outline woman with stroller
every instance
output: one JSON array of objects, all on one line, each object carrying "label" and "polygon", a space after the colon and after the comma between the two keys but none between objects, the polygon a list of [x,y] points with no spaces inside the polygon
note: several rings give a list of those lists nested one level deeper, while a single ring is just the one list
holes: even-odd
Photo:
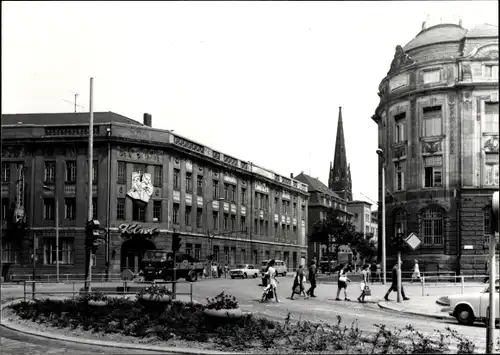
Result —
[{"label": "woman with stroller", "polygon": [[351,271],[350,265],[346,264],[342,265],[339,271],[338,282],[338,288],[336,297],[335,301],[340,301],[340,300],[339,296],[342,289],[344,290],[345,301],[350,301],[347,297],[347,282],[351,282],[350,281],[347,277],[347,272]]},{"label": "woman with stroller", "polygon": [[358,301],[361,303],[365,303],[365,298],[368,294],[369,292],[371,296],[371,293],[368,284],[369,266],[371,265],[365,264],[362,268],[361,274],[362,278],[360,285],[361,293],[359,297],[358,296]]},{"label": "woman with stroller", "polygon": [[292,293],[290,297],[291,300],[294,300],[294,295],[295,293],[304,295],[305,299],[306,299],[310,298],[306,295],[303,283],[304,283],[305,278],[305,274],[303,269],[303,265],[300,265],[298,269],[297,270],[292,288]]},{"label": "woman with stroller", "polygon": [[264,291],[261,300],[263,302],[267,299],[268,293],[272,291],[273,292],[275,297],[276,303],[280,303],[280,302],[277,295],[277,282],[279,283],[276,279],[276,271],[274,267],[275,263],[275,259],[272,259],[269,263],[269,265],[266,273],[265,274],[268,278],[268,282],[269,282]]}]

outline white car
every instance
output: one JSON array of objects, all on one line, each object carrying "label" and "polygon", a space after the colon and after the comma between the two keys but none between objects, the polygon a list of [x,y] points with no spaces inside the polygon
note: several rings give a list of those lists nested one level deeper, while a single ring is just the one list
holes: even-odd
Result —
[{"label": "white car", "polygon": [[231,278],[233,279],[236,277],[246,278],[250,276],[254,278],[256,278],[257,277],[259,273],[259,269],[255,268],[254,265],[250,264],[240,264],[235,266],[235,268],[230,270],[229,273]]},{"label": "white car", "polygon": [[[467,325],[472,325],[476,320],[486,322],[487,320],[487,314],[489,306],[489,301],[490,291],[488,286],[484,291],[473,293],[448,296],[450,303],[450,307],[448,310],[449,315],[455,317],[460,324]],[[495,305],[496,321],[498,321],[500,317],[499,296],[500,289],[499,284],[499,280],[496,281]]]}]

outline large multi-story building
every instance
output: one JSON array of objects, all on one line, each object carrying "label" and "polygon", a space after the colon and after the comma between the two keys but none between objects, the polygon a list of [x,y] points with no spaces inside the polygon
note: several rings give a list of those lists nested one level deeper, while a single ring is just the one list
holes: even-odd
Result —
[{"label": "large multi-story building", "polygon": [[351,219],[351,221],[354,226],[356,231],[367,235],[371,233],[371,203],[365,201],[357,200],[349,201],[347,205],[347,209],[353,216]]},{"label": "large multi-story building", "polygon": [[310,194],[308,204],[308,251],[309,263],[315,256],[318,261],[326,254],[326,246],[322,245],[311,240],[311,236],[315,229],[315,225],[325,219],[329,211],[333,209],[338,213],[341,220],[345,221],[353,216],[347,209],[347,202],[325,185],[318,179],[305,174],[302,172],[294,178],[307,185],[309,194]]},{"label": "large multi-story building", "polygon": [[424,270],[446,269],[464,273],[485,273],[488,250],[489,228],[489,211],[492,193],[498,189],[499,174],[498,85],[498,26],[480,25],[468,31],[459,24],[439,24],[431,27],[424,23],[422,30],[405,47],[397,46],[390,70],[379,86],[380,102],[373,117],[378,126],[379,147],[383,152],[379,170],[381,175],[385,164],[386,189],[379,184],[379,200],[386,199],[386,229],[388,238],[401,231],[405,236],[414,231],[424,244],[407,259],[418,258]]},{"label": "large multi-story building", "polygon": [[[151,115],[145,114],[143,124],[111,112],[94,113],[93,183],[92,218],[98,220],[106,233],[106,244],[97,248],[95,273],[117,273],[124,269],[137,271],[144,251],[150,249],[170,249],[172,231],[179,231],[182,239],[181,251],[201,259],[212,253],[217,261],[233,265],[240,262],[257,263],[273,257],[285,260],[290,268],[296,267],[307,255],[307,213],[308,193],[306,184],[217,151],[168,131],[152,128]],[[34,235],[38,242],[35,250],[37,274],[55,274],[56,248],[55,228],[56,198],[59,217],[59,258],[61,274],[84,274],[85,226],[88,216],[88,159],[89,113],[57,114],[22,114],[2,115],[2,263],[10,265],[13,274],[31,273]]]}]

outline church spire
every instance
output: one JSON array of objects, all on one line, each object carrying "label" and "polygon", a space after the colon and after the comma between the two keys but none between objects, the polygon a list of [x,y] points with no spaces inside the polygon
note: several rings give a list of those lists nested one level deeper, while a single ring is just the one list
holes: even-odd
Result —
[{"label": "church spire", "polygon": [[348,201],[352,201],[352,185],[351,180],[350,167],[347,162],[342,117],[342,107],[339,107],[339,112],[337,132],[336,137],[334,158],[333,167],[330,167],[329,188],[336,192],[340,196]]}]

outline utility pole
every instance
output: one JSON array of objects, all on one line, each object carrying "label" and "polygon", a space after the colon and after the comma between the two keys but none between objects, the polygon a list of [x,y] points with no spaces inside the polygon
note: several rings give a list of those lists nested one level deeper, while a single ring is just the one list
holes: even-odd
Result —
[{"label": "utility pole", "polygon": [[492,205],[490,219],[491,230],[490,231],[490,257],[489,294],[488,321],[487,328],[486,343],[487,353],[491,354],[495,353],[495,332],[496,308],[498,305],[495,304],[496,287],[496,235],[498,234],[499,202],[499,193],[498,191],[493,194],[492,201]]},{"label": "utility pole", "polygon": [[402,301],[402,272],[401,268],[402,264],[401,257],[401,250],[404,242],[403,241],[403,236],[401,232],[401,229],[398,229],[397,240],[398,245],[397,258],[398,267],[397,268],[397,303],[401,303]]},{"label": "utility pole", "polygon": [[[89,128],[89,136],[88,159],[88,225],[89,227],[93,218],[93,206],[92,202],[93,198],[93,122],[94,118],[93,107],[93,78],[90,78],[90,90],[89,109],[90,113]],[[87,263],[86,264],[86,283],[85,288],[88,292],[92,289],[90,287],[91,277],[91,255],[92,251],[91,247],[88,242],[89,237],[90,236],[86,235],[86,251],[85,251]]]},{"label": "utility pole", "polygon": [[385,183],[386,165],[384,153],[382,149],[377,149],[377,153],[382,161],[382,177],[381,175],[382,184],[381,219],[382,219],[381,226],[382,248],[382,283],[386,285],[386,232],[385,225],[386,221],[385,210]]}]

